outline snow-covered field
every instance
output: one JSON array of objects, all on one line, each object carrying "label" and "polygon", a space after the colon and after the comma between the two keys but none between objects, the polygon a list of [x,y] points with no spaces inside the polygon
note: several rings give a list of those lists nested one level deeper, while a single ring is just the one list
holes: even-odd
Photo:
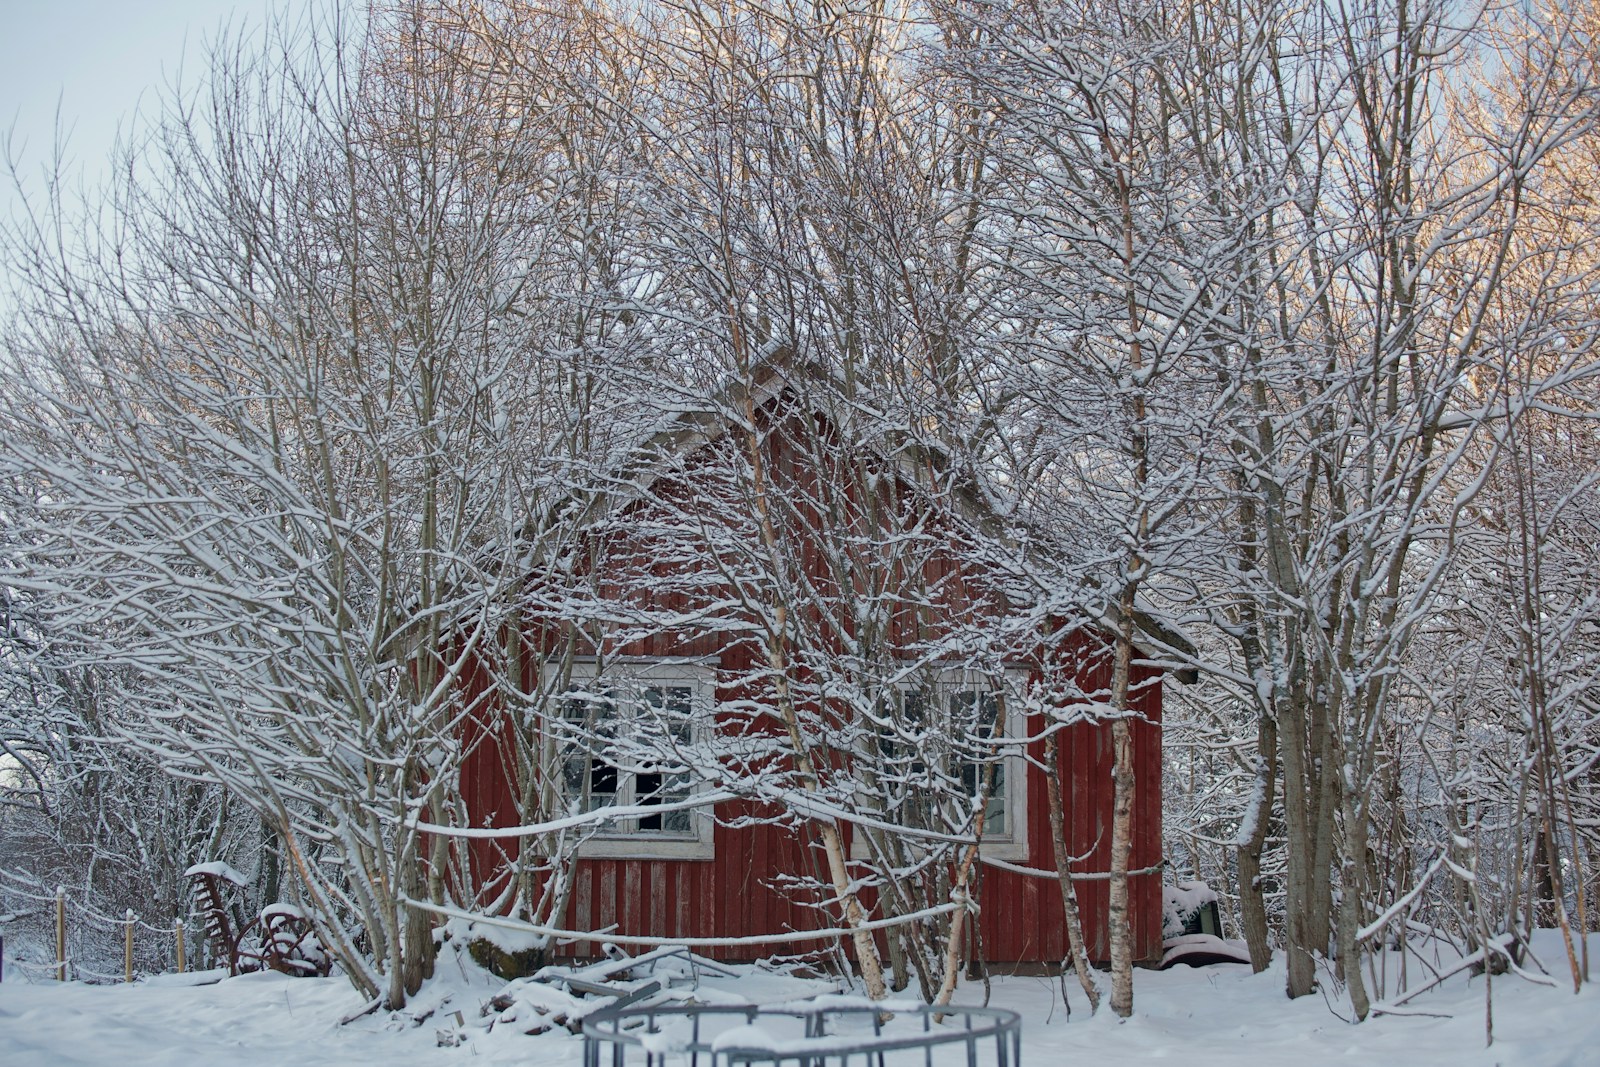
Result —
[{"label": "snow-covered field", "polygon": [[[1023,1014],[1023,1065],[1170,1061],[1188,1066],[1397,1064],[1412,1067],[1488,1065],[1588,1065],[1600,1063],[1600,993],[1590,986],[1574,996],[1569,983],[1550,989],[1516,977],[1496,978],[1493,989],[1495,1044],[1484,1046],[1484,981],[1459,977],[1407,1004],[1406,1010],[1425,1014],[1377,1017],[1359,1026],[1348,1025],[1322,998],[1284,999],[1280,969],[1253,977],[1244,966],[1218,966],[1136,974],[1136,1017],[1122,1023],[1105,1011],[1091,1020],[1074,988],[1075,1015],[1066,1018],[1054,983],[1037,977],[996,980],[993,1003]],[[511,1024],[484,1030],[481,1006],[505,985],[450,957],[414,1005],[416,1019],[379,1012],[340,1026],[340,1020],[362,1005],[343,979],[289,979],[273,974],[250,975],[209,985],[190,985],[173,975],[130,986],[27,984],[9,974],[0,988],[0,1065],[11,1067],[254,1065],[381,1065],[385,1067],[511,1063],[556,1067],[580,1062],[582,1041],[563,1030],[527,1037]],[[749,970],[735,979],[709,978],[703,986],[708,997],[783,1001],[822,986]],[[1535,944],[1541,959],[1562,979],[1559,943],[1544,938]],[[439,1030],[469,1035],[459,1047],[439,1047]],[[981,985],[962,989],[964,1002],[982,998]],[[469,1025],[462,1031],[453,1022],[458,1010]],[[1600,934],[1591,949],[1600,954]]]}]

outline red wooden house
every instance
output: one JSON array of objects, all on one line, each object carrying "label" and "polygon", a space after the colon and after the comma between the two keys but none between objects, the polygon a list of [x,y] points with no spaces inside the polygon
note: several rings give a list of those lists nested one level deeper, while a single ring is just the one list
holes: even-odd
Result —
[{"label": "red wooden house", "polygon": [[[975,487],[958,485],[932,450],[883,435],[859,441],[835,386],[818,373],[771,365],[706,411],[677,416],[559,514],[587,531],[581,554],[532,564],[521,686],[541,708],[542,782],[513,781],[516,717],[486,712],[462,781],[474,825],[506,828],[530,821],[528,797],[539,795],[544,811],[613,816],[589,827],[571,868],[571,891],[552,926],[597,936],[569,943],[565,951],[591,956],[606,934],[686,940],[713,957],[746,959],[819,947],[793,938],[838,924],[816,840],[822,819],[842,826],[853,876],[879,883],[862,894],[875,918],[939,898],[938,880],[915,860],[943,847],[942,872],[961,856],[961,799],[982,788],[986,829],[979,843],[977,951],[992,965],[1058,964],[1067,954],[1043,760],[1047,709],[1109,689],[1109,650],[1104,628],[1065,625],[1019,608],[980,542],[1001,536]],[[1107,904],[1112,805],[1111,728],[1090,719],[1060,728],[1066,831],[1091,956],[1108,957]],[[1135,959],[1161,956],[1161,673],[1135,667],[1136,794],[1131,865]],[[487,902],[503,852],[480,840],[473,858]],[[902,823],[913,836],[889,864],[871,841],[899,840]],[[809,793],[797,746],[813,761]]]}]

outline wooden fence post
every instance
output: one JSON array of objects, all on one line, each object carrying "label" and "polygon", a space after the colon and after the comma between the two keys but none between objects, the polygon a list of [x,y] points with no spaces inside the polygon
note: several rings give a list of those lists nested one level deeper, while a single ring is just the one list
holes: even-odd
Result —
[{"label": "wooden fence post", "polygon": [[66,891],[64,887],[58,887],[56,898],[56,941],[57,975],[58,981],[63,982],[67,980],[65,908],[66,896]]},{"label": "wooden fence post", "polygon": [[125,911],[124,940],[124,953],[125,983],[131,984],[133,980],[133,933],[135,918],[134,911],[130,908]]},{"label": "wooden fence post", "polygon": [[186,972],[185,931],[182,917],[177,917],[174,921],[176,944],[176,954],[177,970],[180,974]]}]

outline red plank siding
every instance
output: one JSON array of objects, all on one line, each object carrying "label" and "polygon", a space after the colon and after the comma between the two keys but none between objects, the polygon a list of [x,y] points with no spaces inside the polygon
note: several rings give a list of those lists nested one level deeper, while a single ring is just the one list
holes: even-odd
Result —
[{"label": "red plank siding", "polygon": [[[614,927],[622,934],[674,937],[756,938],[818,927],[833,920],[774,888],[783,875],[816,875],[820,869],[805,826],[727,825],[759,813],[745,801],[719,805],[710,860],[587,859],[576,863],[573,892],[561,925],[584,932]],[[986,867],[982,874],[980,931],[984,953],[990,961],[1059,962],[1068,950],[1056,881]],[[1109,870],[1112,748],[1109,726],[1078,722],[1060,731],[1068,852],[1083,857],[1073,868],[1086,876]],[[504,827],[517,821],[517,788],[511,774],[509,725],[495,718],[482,672],[469,671],[462,681],[464,696],[485,706],[464,728],[464,740],[477,745],[463,767],[463,792],[475,825]],[[1147,719],[1134,724],[1136,787],[1132,868],[1139,869],[1161,862],[1160,685],[1151,671],[1139,670],[1135,705]],[[675,574],[646,540],[609,534],[604,546],[614,560],[651,561],[642,572],[674,582],[667,590],[658,581],[611,590],[636,604],[687,615],[697,608],[692,574]],[[726,684],[750,669],[754,652],[748,638],[735,642],[704,631],[690,634],[663,633],[612,651],[627,656],[694,655],[721,658],[721,700],[742,696]],[[982,582],[949,552],[932,554],[922,565],[922,579],[952,616],[983,610]],[[823,479],[842,479],[848,509],[868,496],[843,470],[813,470],[808,457],[777,434],[768,436],[773,481],[809,490]],[[1028,769],[1027,866],[1054,875],[1047,786],[1042,771]],[[1160,956],[1160,874],[1135,876],[1132,883],[1136,958]],[[1108,955],[1106,880],[1081,880],[1078,892],[1090,954],[1100,961]],[[816,538],[805,533],[828,520],[806,504],[798,532],[800,561],[823,594],[836,588]],[[1109,658],[1079,634],[1064,643],[1085,691],[1108,690]],[[923,607],[907,606],[890,621],[891,641],[910,647],[939,627]],[[489,898],[500,863],[494,842],[473,842],[468,848],[472,870]],[[740,959],[821,947],[767,942],[707,950],[710,955]],[[656,499],[695,500],[692,472],[655,486]],[[808,418],[789,422],[788,435],[831,432]],[[530,655],[523,682],[530,690],[538,680],[536,657]],[[529,633],[525,639],[534,648],[550,646],[550,633]],[[562,951],[592,956],[594,943],[575,943]],[[1036,741],[1030,755],[1042,760],[1043,744]]]}]

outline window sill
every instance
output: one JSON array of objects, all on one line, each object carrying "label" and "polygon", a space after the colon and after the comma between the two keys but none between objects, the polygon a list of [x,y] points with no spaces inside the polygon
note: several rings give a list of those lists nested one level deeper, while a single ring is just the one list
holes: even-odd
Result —
[{"label": "window sill", "polygon": [[[979,853],[981,857],[991,857],[1011,862],[1022,862],[1027,860],[1029,855],[1028,841],[1024,840],[1014,840],[1009,837],[986,836],[981,840]],[[852,836],[849,857],[850,861],[863,861],[869,859],[870,855],[862,834],[858,830]],[[956,845],[953,854],[958,859],[964,855],[965,845]]]},{"label": "window sill", "polygon": [[598,836],[588,839],[578,846],[576,853],[577,859],[672,860],[710,860],[714,858],[714,843],[708,834],[703,838],[673,837],[658,837],[645,834]]}]

